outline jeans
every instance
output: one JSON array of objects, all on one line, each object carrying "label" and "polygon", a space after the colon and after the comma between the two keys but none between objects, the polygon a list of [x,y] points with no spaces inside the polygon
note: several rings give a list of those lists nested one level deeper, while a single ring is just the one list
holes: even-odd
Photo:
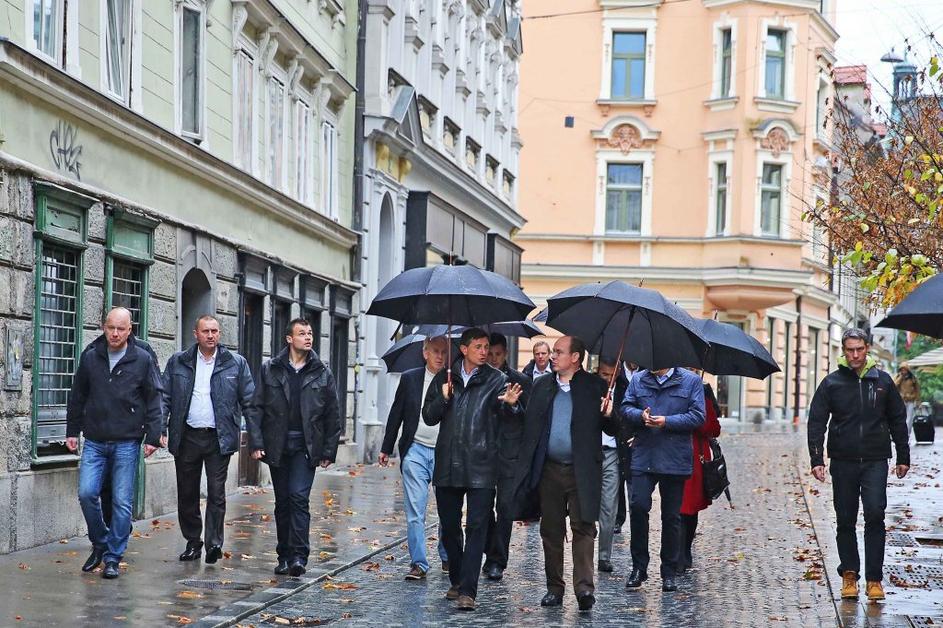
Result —
[{"label": "jeans", "polygon": [[611,556],[613,541],[613,534],[618,508],[619,489],[621,488],[622,480],[619,465],[619,452],[614,448],[603,448],[602,478],[600,508],[598,519],[599,523],[599,540],[598,557],[600,561],[611,560]]},{"label": "jeans", "polygon": [[683,488],[688,476],[649,473],[632,471],[632,492],[629,511],[631,531],[630,548],[634,568],[646,575],[650,559],[648,550],[649,532],[649,515],[652,504],[652,494],[657,483],[660,492],[662,529],[661,534],[661,574],[663,578],[676,576],[678,565],[680,538],[680,511],[683,495]]},{"label": "jeans", "polygon": [[829,463],[833,487],[833,499],[837,523],[836,536],[840,562],[838,569],[839,575],[848,570],[860,573],[860,559],[858,551],[856,527],[857,523],[859,500],[863,507],[864,516],[865,574],[866,581],[881,581],[883,577],[883,564],[886,532],[884,516],[887,503],[886,493],[888,470],[887,460],[865,461],[833,460]]},{"label": "jeans", "polygon": [[[107,563],[119,563],[126,550],[131,530],[132,505],[141,445],[138,440],[98,442],[86,439],[83,446],[79,471],[78,499],[87,525],[89,539],[96,548],[104,550],[103,560]],[[109,472],[112,491],[112,517],[110,526],[104,522],[101,504],[101,492],[105,477]]]},{"label": "jeans", "polygon": [[316,470],[310,464],[303,433],[289,431],[279,466],[270,466],[275,500],[275,514],[277,537],[276,550],[279,560],[290,561],[297,559],[306,565],[310,551],[309,534],[310,522],[309,499]]},{"label": "jeans", "polygon": [[[429,496],[429,489],[434,470],[435,456],[434,448],[414,442],[408,450],[401,463],[404,499],[407,522],[407,541],[412,565],[425,572],[429,570],[426,549],[425,521]],[[438,552],[441,562],[448,561],[443,540],[440,532],[438,544]]]},{"label": "jeans", "polygon": [[[451,585],[457,589],[460,595],[466,595],[476,599],[483,553],[485,549],[488,527],[494,503],[495,488],[436,487],[436,497],[443,538],[449,559],[449,576]],[[462,537],[462,507],[467,498],[467,505],[464,547]]]},{"label": "jeans", "polygon": [[[193,429],[185,424],[175,462],[178,503],[178,517],[181,533],[190,545],[199,543],[205,532],[205,546],[210,547],[222,547],[224,538],[224,523],[226,507],[226,495],[225,491],[230,455],[220,453],[217,430]],[[207,496],[205,516],[205,531],[200,511],[200,481],[205,466],[207,481]]]}]

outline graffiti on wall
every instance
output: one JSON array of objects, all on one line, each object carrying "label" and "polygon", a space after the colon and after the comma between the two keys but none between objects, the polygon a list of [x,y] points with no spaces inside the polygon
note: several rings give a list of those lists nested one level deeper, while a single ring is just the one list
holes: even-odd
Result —
[{"label": "graffiti on wall", "polygon": [[73,173],[77,179],[81,180],[80,170],[81,166],[80,158],[82,153],[82,146],[77,143],[77,128],[70,123],[59,121],[55,128],[50,133],[49,143],[51,155],[56,168],[60,170]]}]

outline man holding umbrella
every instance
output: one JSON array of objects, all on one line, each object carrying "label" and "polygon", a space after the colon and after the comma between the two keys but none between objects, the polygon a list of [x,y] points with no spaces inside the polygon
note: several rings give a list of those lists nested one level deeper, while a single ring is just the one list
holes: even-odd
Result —
[{"label": "man holding umbrella", "polygon": [[[471,328],[463,332],[460,342],[462,359],[436,375],[429,388],[423,408],[423,420],[427,425],[440,427],[434,456],[436,461],[433,479],[445,546],[449,557],[449,572],[451,587],[445,597],[457,600],[459,610],[474,610],[481,565],[499,472],[498,449],[499,422],[520,420],[521,410],[517,402],[523,390],[520,384],[508,383],[507,376],[487,363],[489,344],[488,334],[477,328]],[[467,502],[464,548],[462,538],[462,506]]]}]

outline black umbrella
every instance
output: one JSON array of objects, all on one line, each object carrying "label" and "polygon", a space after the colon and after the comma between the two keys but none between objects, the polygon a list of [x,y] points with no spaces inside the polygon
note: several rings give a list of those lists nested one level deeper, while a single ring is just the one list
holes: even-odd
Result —
[{"label": "black umbrella", "polygon": [[936,275],[927,280],[917,287],[893,309],[888,314],[877,326],[909,331],[936,338],[943,338],[943,275]]},{"label": "black umbrella", "polygon": [[[627,359],[646,368],[655,369],[684,366],[701,367],[708,346],[693,318],[657,291],[633,286],[620,281],[583,284],[566,290],[548,299],[547,324],[565,334],[580,337],[592,352],[615,357],[617,362]],[[613,385],[610,381],[610,393]]]},{"label": "black umbrella", "polygon": [[764,379],[770,375],[781,370],[773,358],[762,344],[737,326],[708,319],[707,320],[695,319],[703,337],[711,344],[702,362],[703,370],[714,375],[734,375],[760,379]]},{"label": "black umbrella", "polygon": [[[427,338],[446,334],[442,333],[428,335],[416,333],[405,336],[392,345],[381,357],[387,367],[387,371],[391,373],[400,373],[413,368],[424,366],[424,359],[422,353],[422,345]],[[456,338],[453,332],[452,346],[453,350],[458,351]]]},{"label": "black umbrella", "polygon": [[[494,323],[478,326],[488,334],[497,333],[505,336],[530,338],[543,334],[539,327],[529,319],[524,321],[502,322]],[[423,325],[416,328],[415,333],[430,336],[446,335],[449,329],[448,325]],[[469,326],[453,325],[451,329],[452,334],[464,332]]]}]

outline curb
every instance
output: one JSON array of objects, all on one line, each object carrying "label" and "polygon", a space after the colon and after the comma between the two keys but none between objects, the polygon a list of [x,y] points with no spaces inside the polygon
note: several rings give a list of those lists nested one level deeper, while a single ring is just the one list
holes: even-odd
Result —
[{"label": "curb", "polygon": [[[360,564],[379,554],[390,550],[406,542],[407,538],[405,535],[371,552],[313,578],[289,578],[269,588],[255,593],[248,597],[216,610],[212,614],[195,621],[192,625],[198,628],[223,628],[231,626],[240,621],[336,575]],[[436,527],[439,523],[433,523],[426,526],[426,531]]]}]

